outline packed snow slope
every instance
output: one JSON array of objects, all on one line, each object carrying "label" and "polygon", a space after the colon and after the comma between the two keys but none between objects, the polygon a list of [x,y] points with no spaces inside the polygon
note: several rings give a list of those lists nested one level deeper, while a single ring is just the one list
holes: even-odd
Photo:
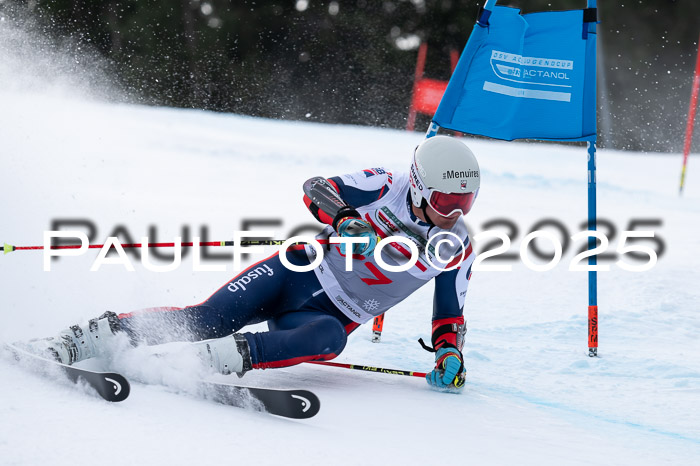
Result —
[{"label": "packed snow slope", "polygon": [[[465,310],[470,325],[465,353],[469,375],[466,389],[457,395],[432,391],[422,379],[350,371],[309,365],[248,373],[240,382],[254,386],[308,388],[322,399],[321,413],[310,421],[296,422],[212,404],[176,392],[169,380],[188,377],[187,371],[140,367],[138,358],[93,364],[116,367],[127,375],[164,382],[164,386],[135,383],[131,397],[123,404],[109,404],[90,394],[34,376],[4,359],[0,363],[0,456],[3,464],[73,464],[78,458],[108,464],[210,464],[227,463],[282,464],[432,463],[441,458],[478,464],[694,464],[700,456],[700,332],[698,256],[700,252],[700,185],[693,176],[695,159],[691,159],[687,193],[677,196],[679,156],[599,152],[599,215],[618,229],[608,252],[615,250],[620,234],[633,219],[659,220],[660,226],[649,227],[666,246],[657,264],[648,272],[626,272],[609,260],[610,272],[599,272],[600,358],[586,356],[587,273],[567,270],[582,241],[569,246],[560,263],[551,271],[535,272],[518,260],[484,261],[484,265],[512,265],[510,272],[474,272]],[[24,93],[1,95],[0,126],[2,133],[2,241],[17,245],[40,245],[53,220],[82,219],[95,223],[98,244],[119,227],[137,240],[155,226],[156,241],[170,241],[187,226],[194,236],[206,225],[210,239],[229,239],[245,219],[279,220],[275,235],[282,238],[298,226],[315,222],[301,202],[301,183],[313,175],[329,176],[382,165],[394,171],[406,169],[421,135],[389,130],[282,122],[203,112],[110,104]],[[17,251],[0,258],[0,341],[11,341],[47,335],[110,310],[121,313],[152,306],[198,304],[235,274],[232,261],[203,261],[204,265],[226,267],[224,272],[194,272],[191,254],[175,272],[149,272],[132,256],[135,272],[110,263],[91,273],[97,251],[53,261],[50,272],[43,271],[43,252]],[[476,206],[466,219],[473,235],[485,230],[493,219],[508,219],[519,227],[510,251],[517,253],[524,236],[537,221],[548,218],[560,221],[570,236],[581,230],[586,213],[586,151],[580,147],[467,140],[482,166],[482,187]],[[432,356],[417,345],[418,337],[429,338],[433,287],[427,286],[387,314],[382,342],[373,345],[369,325],[355,331],[338,361],[420,371],[431,369]]]},{"label": "packed snow slope", "polygon": [[[623,270],[614,259],[603,261],[611,270],[599,272],[600,358],[587,357],[587,273],[568,269],[584,240],[569,240],[560,263],[547,272],[534,271],[517,258],[523,238],[542,220],[551,220],[542,227],[562,240],[586,228],[586,150],[580,147],[464,139],[480,160],[483,186],[473,211],[465,218],[473,235],[495,228],[508,234],[512,242],[507,260],[486,260],[483,265],[512,266],[510,271],[474,271],[465,308],[470,328],[465,349],[468,383],[459,395],[432,391],[422,379],[307,365],[248,373],[243,379],[219,377],[250,386],[312,389],[323,400],[320,414],[307,421],[294,421],[214,404],[183,394],[178,388],[198,371],[191,367],[158,367],[127,351],[114,361],[90,361],[91,367],[113,368],[150,384],[134,382],[130,398],[120,405],[104,402],[89,391],[37,377],[4,358],[0,359],[0,461],[1,465],[62,464],[341,464],[635,464],[696,464],[700,455],[700,234],[700,159],[691,157],[685,195],[677,196],[681,156],[599,151],[598,215],[609,223],[600,229],[611,237],[607,252],[614,254],[624,230],[654,230],[656,240],[638,241],[660,253],[658,264],[643,273]],[[93,242],[100,243],[113,234],[130,243],[148,235],[152,241],[171,241],[177,236],[206,234],[209,240],[229,240],[235,230],[272,229],[279,238],[315,222],[302,203],[302,182],[314,175],[330,176],[382,165],[394,171],[406,170],[422,135],[390,130],[272,121],[239,116],[90,101],[76,94],[0,88],[1,241],[19,246],[39,245],[54,221],[81,220],[95,227]],[[154,306],[181,306],[201,302],[236,274],[232,260],[203,259],[203,265],[223,267],[224,271],[195,271],[191,253],[174,272],[147,271],[135,256],[128,256],[135,271],[110,263],[90,272],[98,251],[54,260],[46,273],[41,251],[17,251],[0,258],[0,343],[46,336],[110,310],[119,313]],[[433,356],[419,348],[417,338],[429,339],[433,289],[429,284],[387,314],[382,343],[372,344],[369,324],[355,331],[337,361],[429,372]],[[475,242],[478,252],[495,247],[488,238]],[[545,239],[535,244],[551,256],[552,248]],[[625,256],[620,259],[636,266],[646,262]],[[268,221],[266,225],[243,226],[251,220]],[[211,255],[231,254],[218,248]]]}]

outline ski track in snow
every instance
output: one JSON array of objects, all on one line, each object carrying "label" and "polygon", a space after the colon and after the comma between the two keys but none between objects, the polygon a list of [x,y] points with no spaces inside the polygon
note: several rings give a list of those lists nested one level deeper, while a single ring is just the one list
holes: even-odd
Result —
[{"label": "ski track in snow", "polygon": [[[693,176],[697,157],[691,157],[686,194],[677,197],[680,156],[623,153],[599,151],[599,216],[613,220],[621,232],[632,218],[660,218],[664,224],[656,230],[666,243],[666,252],[654,269],[644,273],[625,272],[609,262],[612,271],[599,273],[600,359],[586,357],[587,274],[566,270],[575,248],[571,246],[557,269],[536,273],[515,262],[512,272],[474,272],[465,310],[470,328],[465,349],[469,383],[462,394],[448,394],[432,391],[422,379],[309,366],[251,372],[238,382],[255,386],[311,389],[321,397],[321,413],[311,420],[293,421],[201,401],[176,388],[190,373],[147,367],[146,375],[169,386],[133,383],[131,397],[122,404],[107,404],[83,389],[47,381],[0,359],[0,464],[71,464],[98,453],[102,464],[169,464],[251,462],[258,464],[352,464],[363,463],[431,464],[441,458],[473,464],[696,464],[700,454],[700,331],[698,258],[700,251],[700,185]],[[0,125],[3,172],[0,240],[19,245],[40,243],[53,218],[89,218],[97,224],[100,242],[119,224],[139,239],[154,224],[162,241],[180,234],[182,225],[209,226],[209,240],[229,238],[245,218],[282,218],[275,235],[284,236],[296,225],[314,222],[301,201],[301,183],[313,175],[332,176],[378,165],[403,171],[422,135],[381,129],[284,122],[196,111],[152,108],[27,93],[1,93]],[[158,305],[184,305],[200,302],[235,274],[228,262],[226,272],[193,272],[191,255],[177,271],[161,274],[106,265],[97,273],[88,272],[96,253],[54,261],[51,272],[43,272],[41,252],[16,252],[1,258],[0,342],[48,335],[109,310],[121,312]],[[513,252],[536,220],[559,218],[573,235],[586,217],[586,153],[583,148],[549,144],[507,143],[467,139],[484,169],[480,198],[466,222],[478,232],[485,221],[507,217],[521,228]],[[371,344],[370,324],[357,329],[337,361],[419,371],[430,371],[432,358],[415,341],[429,336],[433,285],[428,285],[387,314],[382,344]],[[145,375],[137,359],[121,363],[125,375]]]}]

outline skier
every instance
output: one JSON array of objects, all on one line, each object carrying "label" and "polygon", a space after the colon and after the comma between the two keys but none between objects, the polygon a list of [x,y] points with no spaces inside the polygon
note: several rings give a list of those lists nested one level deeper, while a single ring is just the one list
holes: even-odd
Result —
[{"label": "skier", "polygon": [[[118,315],[110,311],[82,326],[74,325],[53,338],[29,342],[32,351],[48,353],[66,365],[92,357],[106,354],[116,335],[125,333],[132,343],[160,344],[171,341],[192,341],[197,354],[212,368],[224,374],[235,372],[241,375],[250,370],[291,366],[307,361],[334,359],[344,349],[348,335],[360,325],[387,311],[434,278],[435,290],[432,317],[432,348],[420,341],[424,348],[435,353],[435,367],[426,377],[429,384],[442,388],[463,387],[465,372],[462,351],[466,329],[463,310],[474,255],[462,217],[470,211],[480,186],[479,166],[471,150],[459,140],[445,136],[435,136],[424,141],[415,150],[409,173],[395,174],[376,168],[329,179],[314,176],[304,184],[304,202],[315,218],[328,226],[315,239],[324,246],[319,252],[309,244],[293,246],[286,251],[285,258],[295,266],[308,266],[323,252],[320,265],[305,272],[293,271],[282,263],[279,252],[249,267],[225,284],[203,303],[183,308],[156,308]],[[380,239],[388,236],[402,237],[415,244],[419,259],[406,271],[388,271],[379,264],[406,265],[413,246],[399,242],[388,243],[381,252],[381,263],[373,253]],[[238,333],[244,326],[267,321],[269,332]],[[353,240],[351,244],[333,244],[335,237]],[[346,271],[347,254],[351,255],[352,271]]]}]

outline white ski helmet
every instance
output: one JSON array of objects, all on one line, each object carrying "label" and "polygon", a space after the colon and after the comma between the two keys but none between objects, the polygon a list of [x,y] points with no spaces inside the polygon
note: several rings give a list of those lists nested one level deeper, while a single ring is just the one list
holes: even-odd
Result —
[{"label": "white ski helmet", "polygon": [[424,209],[429,205],[442,216],[447,217],[457,211],[461,211],[463,216],[470,210],[477,195],[480,184],[480,172],[478,163],[472,151],[462,142],[454,138],[446,136],[434,136],[422,142],[415,150],[410,176],[412,202],[416,207]]}]

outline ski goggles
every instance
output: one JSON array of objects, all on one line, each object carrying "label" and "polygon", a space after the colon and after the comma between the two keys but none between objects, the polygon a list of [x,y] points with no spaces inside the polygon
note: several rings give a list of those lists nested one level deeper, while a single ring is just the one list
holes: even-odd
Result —
[{"label": "ski goggles", "polygon": [[428,204],[439,214],[444,217],[448,217],[457,212],[461,212],[462,215],[466,215],[470,210],[478,193],[478,188],[475,192],[467,193],[445,193],[435,190],[429,190]]}]

